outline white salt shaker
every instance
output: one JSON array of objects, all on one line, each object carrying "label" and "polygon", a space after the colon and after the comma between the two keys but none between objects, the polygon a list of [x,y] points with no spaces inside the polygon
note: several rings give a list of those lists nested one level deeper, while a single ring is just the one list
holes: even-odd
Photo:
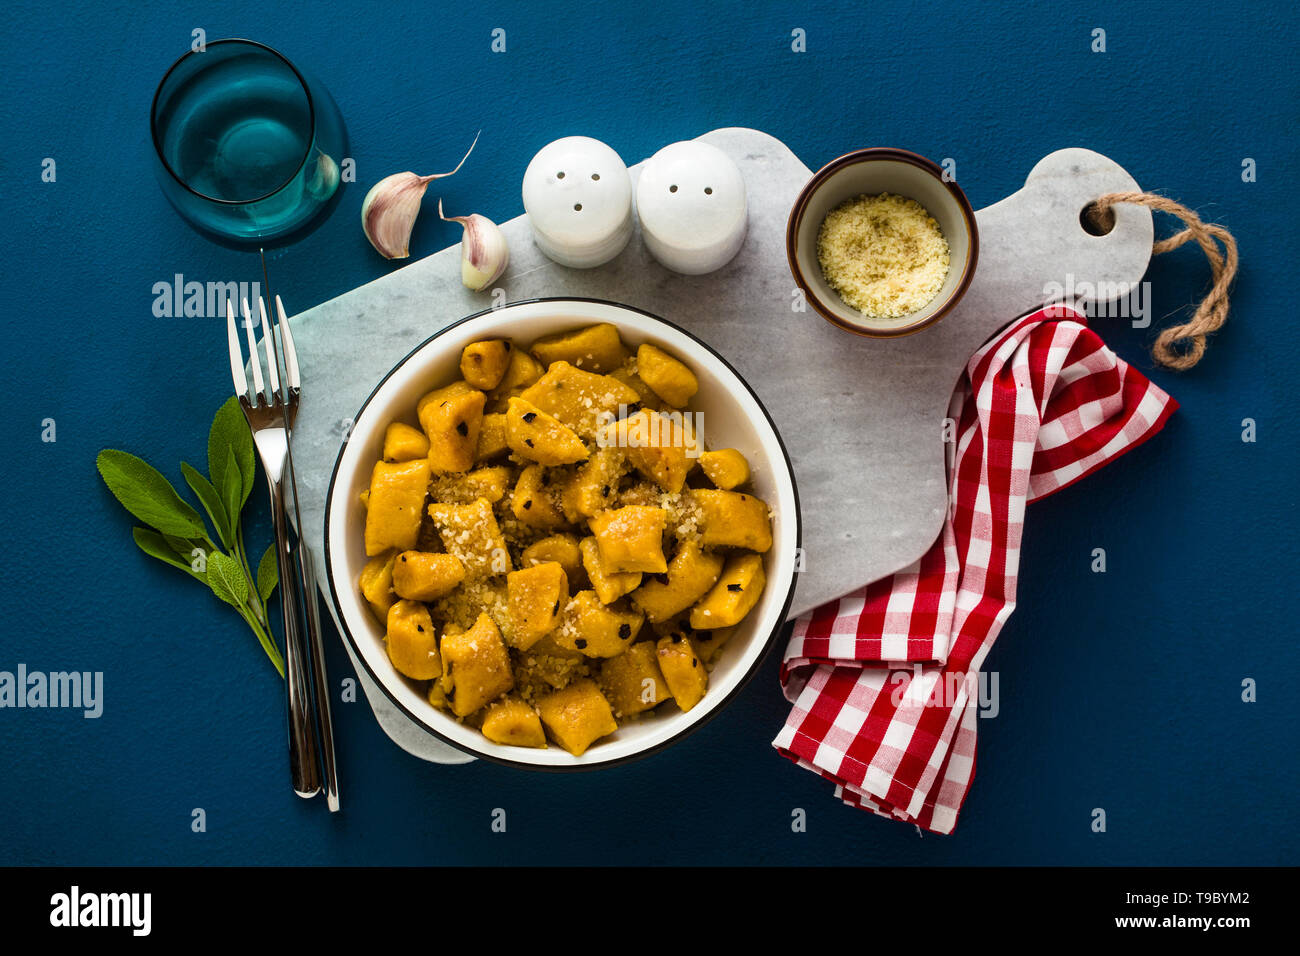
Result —
[{"label": "white salt shaker", "polygon": [[719,148],[699,141],[683,141],[664,147],[644,164],[636,189],[637,212],[646,246],[659,263],[678,273],[697,275],[712,272],[729,262],[743,245],[747,227],[747,203],[743,176],[734,161]]},{"label": "white salt shaker", "polygon": [[537,245],[552,261],[575,268],[591,268],[607,262],[622,252],[633,232],[632,193],[630,175],[622,159],[608,145],[587,136],[572,136],[556,140],[541,149],[530,162],[523,179],[523,202]]}]

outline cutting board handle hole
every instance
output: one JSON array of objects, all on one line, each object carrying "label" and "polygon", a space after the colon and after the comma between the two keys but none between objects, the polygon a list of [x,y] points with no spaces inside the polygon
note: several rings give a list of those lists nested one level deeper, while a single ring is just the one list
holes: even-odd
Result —
[{"label": "cutting board handle hole", "polygon": [[1090,202],[1083,207],[1080,213],[1079,220],[1084,231],[1093,236],[1103,236],[1111,232],[1115,224],[1115,219],[1113,209],[1109,207],[1100,207],[1094,202]]}]

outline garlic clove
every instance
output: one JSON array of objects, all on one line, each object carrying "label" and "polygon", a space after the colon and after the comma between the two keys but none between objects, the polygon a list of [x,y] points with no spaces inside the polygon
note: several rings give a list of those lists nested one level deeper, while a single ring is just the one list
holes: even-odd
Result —
[{"label": "garlic clove", "polygon": [[463,226],[462,247],[462,283],[472,291],[483,291],[503,274],[509,263],[509,247],[503,232],[496,223],[484,216],[476,214],[462,217],[448,217],[444,215],[440,198],[438,209],[440,218],[446,221],[459,223]]},{"label": "garlic clove", "polygon": [[401,172],[386,177],[373,186],[363,201],[362,212],[363,229],[367,238],[375,249],[387,259],[409,258],[409,240],[429,179],[410,172]]},{"label": "garlic clove", "polygon": [[363,231],[373,247],[387,259],[400,259],[409,257],[409,239],[419,212],[421,202],[430,181],[452,175],[458,171],[471,154],[478,139],[478,134],[458,165],[449,172],[421,176],[408,171],[387,176],[372,187],[363,201],[362,218]]}]

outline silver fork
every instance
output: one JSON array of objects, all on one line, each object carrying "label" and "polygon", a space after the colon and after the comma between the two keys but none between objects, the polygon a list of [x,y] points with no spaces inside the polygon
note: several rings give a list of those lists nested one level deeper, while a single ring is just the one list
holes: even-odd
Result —
[{"label": "silver fork", "polygon": [[[286,670],[289,755],[293,788],[300,797],[311,797],[321,792],[322,782],[316,727],[312,714],[312,696],[300,613],[301,591],[289,535],[284,483],[289,435],[297,410],[296,399],[287,404],[281,394],[275,345],[262,309],[261,324],[269,390],[265,389],[248,302],[242,304],[253,382],[250,393],[232,303],[227,301],[229,355],[234,387],[247,420],[268,482],[275,535],[286,649]],[[298,377],[294,367],[292,376],[286,373],[291,382]]]},{"label": "silver fork", "polygon": [[[302,596],[305,607],[308,645],[315,694],[317,726],[323,775],[322,784],[330,812],[339,812],[340,802],[324,645],[320,624],[319,608],[314,561],[303,537],[293,453],[291,420],[287,459],[290,489],[292,493],[295,523],[298,533],[298,546],[296,551],[305,592]],[[296,415],[301,393],[300,373],[289,321],[278,293],[275,297],[276,311],[276,329],[283,347],[286,402],[292,415]],[[264,329],[266,321],[265,306],[259,296],[259,307]]]}]

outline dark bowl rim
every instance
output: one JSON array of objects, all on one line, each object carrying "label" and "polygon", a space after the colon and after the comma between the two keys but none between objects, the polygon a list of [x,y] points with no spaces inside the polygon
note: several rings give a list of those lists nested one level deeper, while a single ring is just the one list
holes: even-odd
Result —
[{"label": "dark bowl rim", "polygon": [[[189,50],[176,59],[164,74],[155,90],[150,109],[150,126],[151,136],[157,158],[164,169],[186,191],[205,201],[224,206],[241,207],[262,202],[278,194],[293,182],[308,162],[316,143],[316,109],[310,86],[304,75],[288,57],[271,46],[251,39],[239,37],[228,37],[205,42],[202,51]],[[285,181],[263,196],[244,200],[229,200],[211,196],[197,190],[175,171],[164,154],[159,130],[157,112],[163,89],[174,72],[190,57],[202,54],[212,47],[231,43],[258,48],[273,55],[285,64],[295,75],[306,98],[311,135],[304,153],[295,170]]]},{"label": "dark bowl rim", "polygon": [[[357,640],[346,626],[334,580],[330,542],[330,515],[346,440],[339,450],[326,492],[323,543],[327,584],[339,630],[372,681],[404,716],[443,743],[479,759],[506,766],[533,771],[565,773],[594,771],[621,765],[658,753],[704,726],[725,709],[749,683],[769,655],[777,637],[787,625],[786,617],[793,599],[799,572],[797,567],[791,577],[777,623],[763,640],[763,646],[746,672],[728,694],[700,718],[691,722],[679,732],[655,745],[618,758],[576,765],[540,765],[487,754],[450,739],[398,700],[370,665]],[[762,401],[748,382],[726,358],[692,332],[656,314],[637,307],[597,297],[558,296],[527,298],[484,309],[455,321],[431,335],[412,349],[387,372],[367,397],[351,421],[357,421],[386,382],[417,353],[434,341],[466,323],[513,306],[533,304],[576,302],[602,304],[635,312],[685,335],[712,355],[728,369],[748,392],[766,419],[781,451],[790,478],[795,510],[795,548],[802,548],[802,515],[797,483],[791,458],[775,422]]]},{"label": "dark bowl rim", "polygon": [[[910,335],[934,325],[950,312],[966,293],[973,279],[978,262],[979,250],[978,226],[974,210],[964,192],[954,180],[945,179],[942,168],[931,160],[914,152],[896,147],[868,147],[844,154],[828,162],[811,177],[798,194],[787,222],[786,239],[786,252],[788,264],[795,282],[819,314],[839,328],[864,337],[886,339]],[[966,222],[969,234],[968,250],[961,280],[942,307],[923,321],[896,329],[870,329],[847,322],[825,306],[807,281],[797,260],[797,232],[812,196],[834,173],[847,166],[878,160],[900,161],[919,167],[936,178],[956,200]]]}]

